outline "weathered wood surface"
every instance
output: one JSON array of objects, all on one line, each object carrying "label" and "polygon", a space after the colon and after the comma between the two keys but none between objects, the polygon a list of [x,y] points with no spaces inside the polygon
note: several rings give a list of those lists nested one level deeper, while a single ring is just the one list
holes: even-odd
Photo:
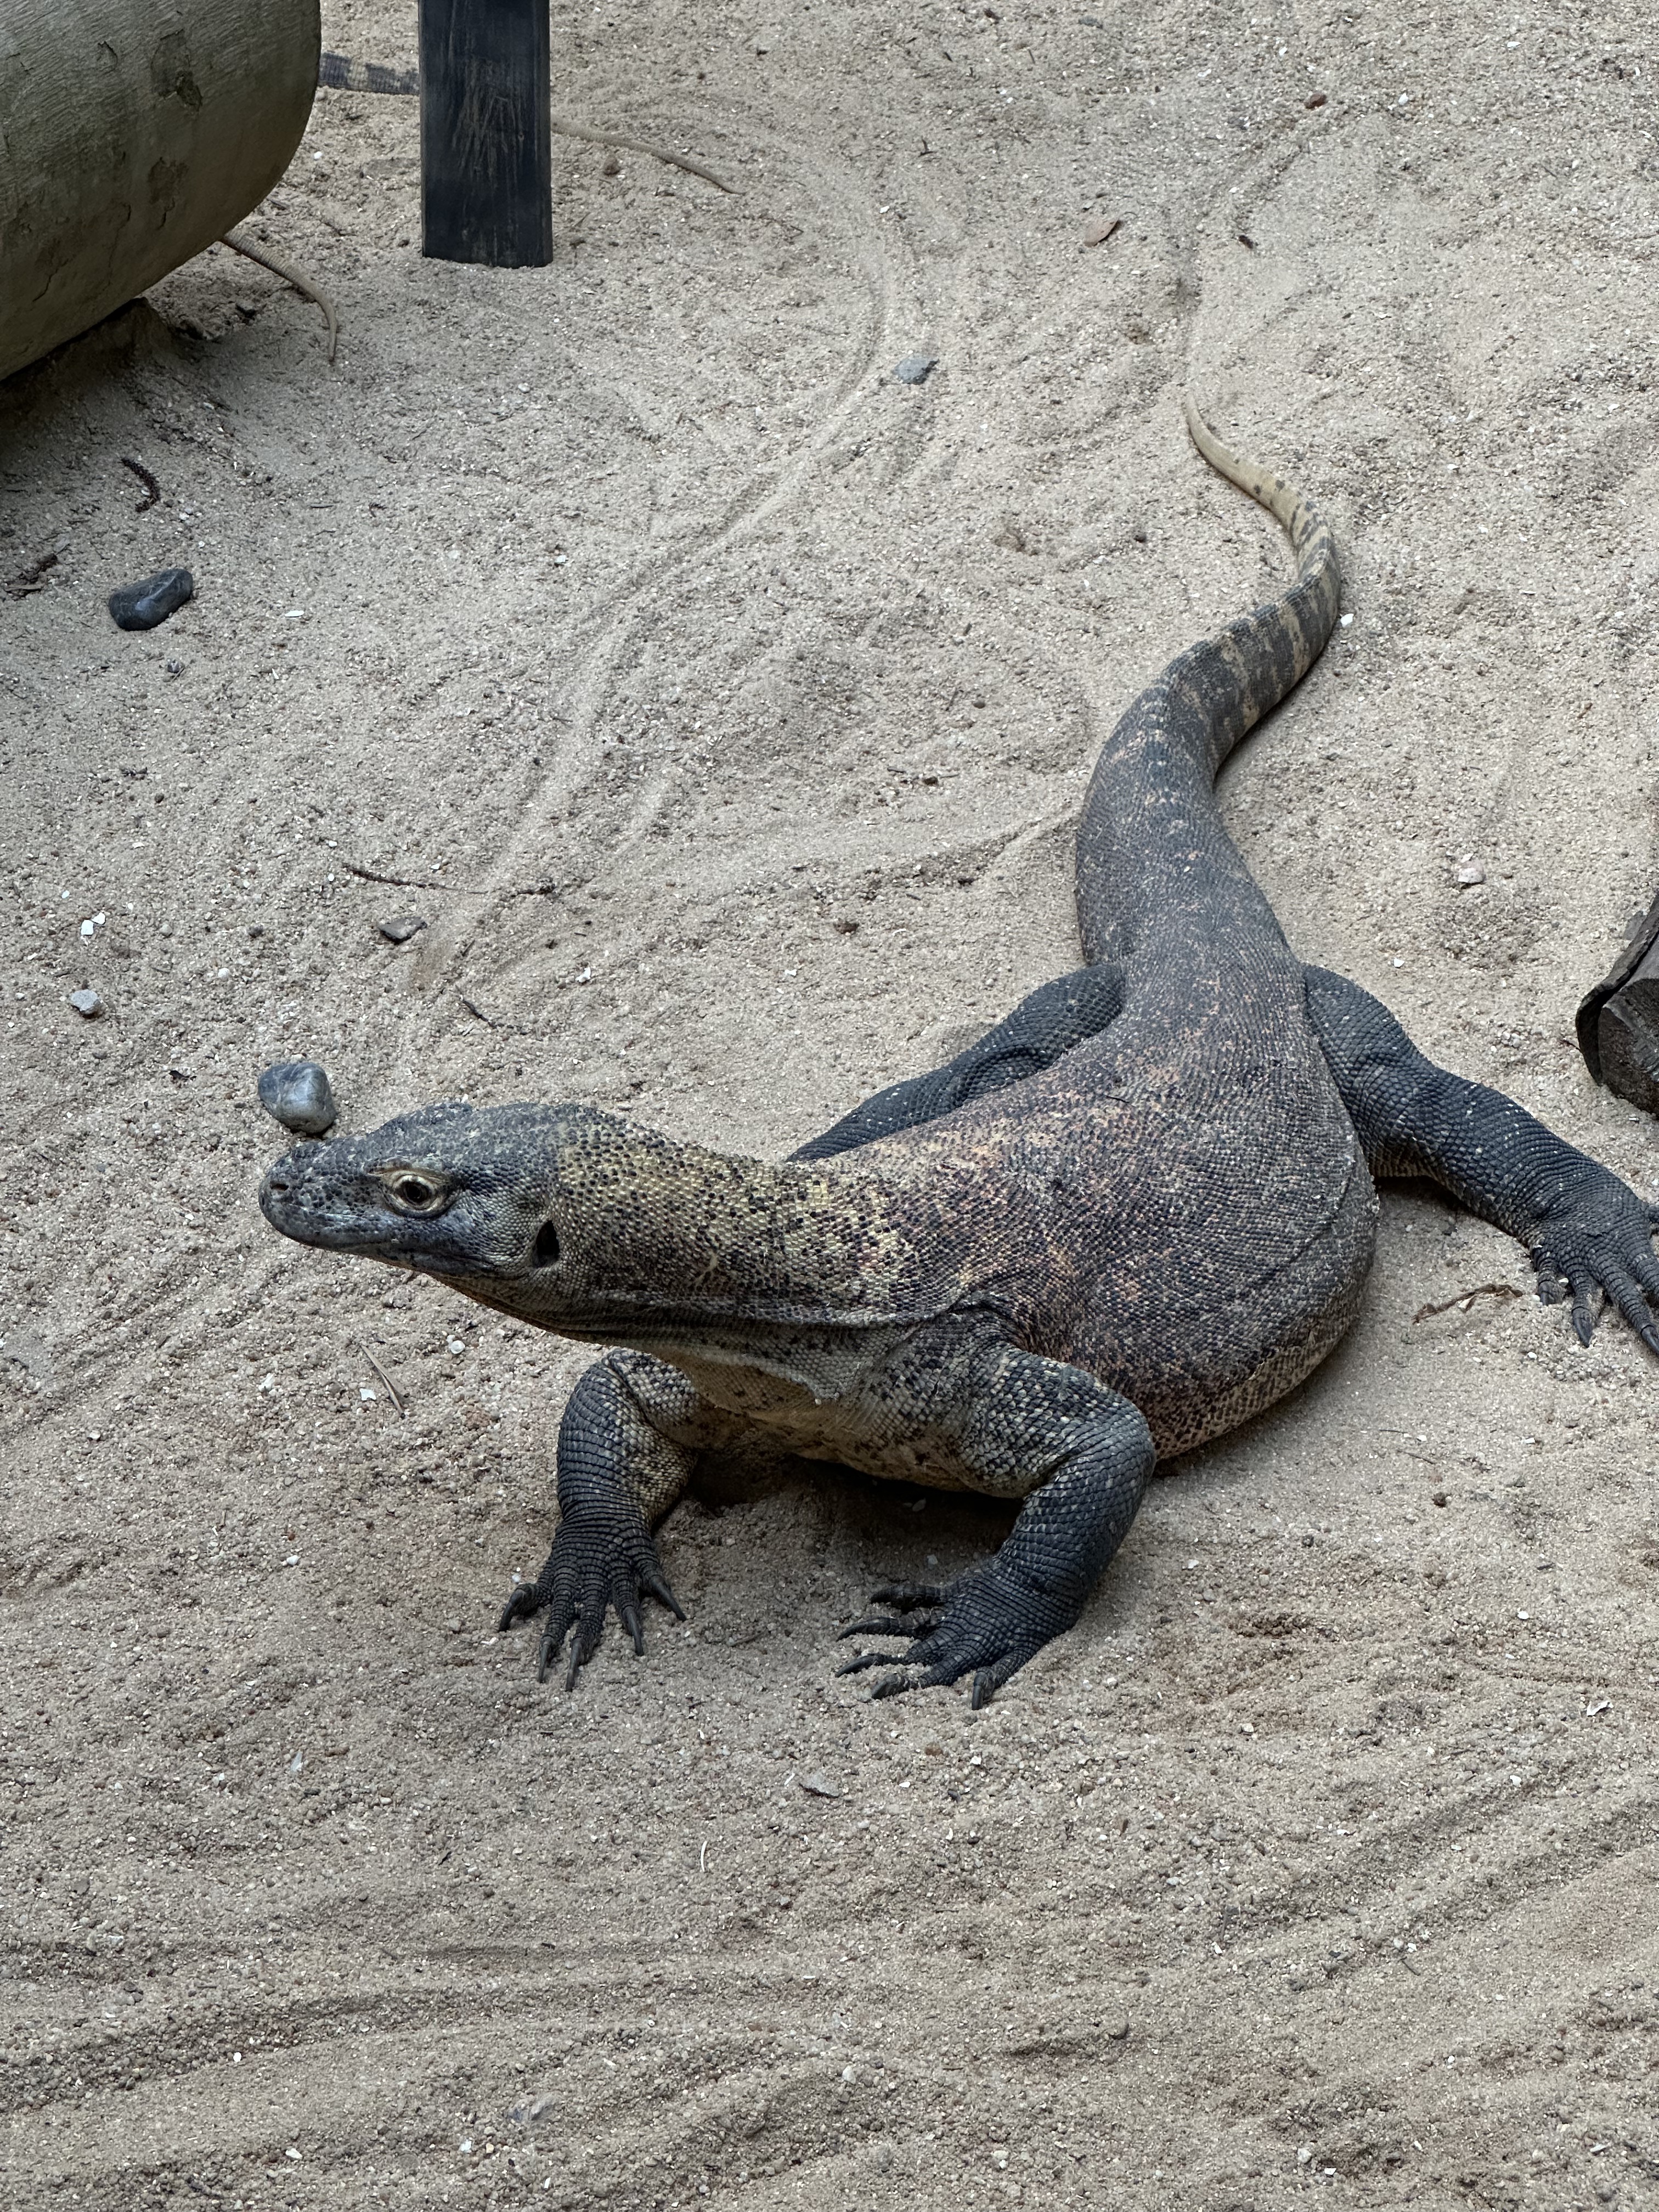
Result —
[{"label": "weathered wood surface", "polygon": [[93,325],[204,248],[255,207],[281,177],[302,136],[314,96],[321,42],[317,0],[0,0],[0,377],[11,374]]}]

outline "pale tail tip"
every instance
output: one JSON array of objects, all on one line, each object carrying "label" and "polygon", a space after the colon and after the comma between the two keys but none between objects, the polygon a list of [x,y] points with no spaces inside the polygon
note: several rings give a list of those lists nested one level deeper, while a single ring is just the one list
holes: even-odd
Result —
[{"label": "pale tail tip", "polygon": [[1190,392],[1184,392],[1182,396],[1182,404],[1186,424],[1194,444],[1204,457],[1227,474],[1232,473],[1225,464],[1233,461],[1233,457],[1201,414]]}]

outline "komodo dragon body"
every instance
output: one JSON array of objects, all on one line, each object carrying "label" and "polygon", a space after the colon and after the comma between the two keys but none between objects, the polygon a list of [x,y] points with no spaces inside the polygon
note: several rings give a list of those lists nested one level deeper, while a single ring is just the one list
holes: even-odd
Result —
[{"label": "komodo dragon body", "polygon": [[1659,1295],[1650,1227],[1659,1211],[1500,1095],[1432,1067],[1367,993],[1297,960],[1221,823],[1212,784],[1231,747],[1307,672],[1335,623],[1340,580],[1332,536],[1305,497],[1224,449],[1189,410],[1191,432],[1207,459],[1285,525],[1298,563],[1289,588],[1176,659],[1130,706],[1102,750],[1079,827],[1076,896],[1086,968],[1042,989],[950,1066],[878,1095],[791,1160],[772,1165],[682,1145],[586,1106],[434,1106],[365,1136],[299,1148],[272,1168],[261,1197],[269,1220],[294,1238],[420,1271],[526,1322],[614,1347],[578,1381],[558,1433],[559,1525],[542,1576],[513,1593],[502,1624],[544,1612],[543,1674],[569,1638],[567,1686],[597,1648],[611,1605],[642,1650],[644,1595],[674,1607],[649,1532],[684,1487],[697,1454],[759,1429],[787,1450],[901,1479],[1025,1501],[999,1552],[945,1587],[890,1584],[850,1632],[906,1638],[902,1651],[860,1653],[844,1671],[890,1664],[878,1693],[972,1677],[976,1705],[1078,1615],[1133,1519],[1156,1461],[1215,1437],[1292,1389],[1332,1348],[1354,1316],[1374,1247],[1376,1174],[1425,1174],[1529,1246],[1547,1300],[1570,1287],[1577,1334],[1587,1343],[1598,1288],[1659,1351],[1644,1293]]}]

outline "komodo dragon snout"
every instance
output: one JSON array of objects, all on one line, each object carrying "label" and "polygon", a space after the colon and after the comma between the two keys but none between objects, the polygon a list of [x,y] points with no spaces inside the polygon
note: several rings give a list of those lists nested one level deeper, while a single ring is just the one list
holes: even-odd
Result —
[{"label": "komodo dragon snout", "polygon": [[295,1241],[442,1278],[464,1286],[524,1279],[558,1263],[563,1249],[556,1222],[556,1170],[567,1116],[556,1109],[531,1106],[480,1110],[453,1102],[396,1119],[367,1135],[300,1146],[271,1166],[260,1189],[260,1208],[272,1225]]}]

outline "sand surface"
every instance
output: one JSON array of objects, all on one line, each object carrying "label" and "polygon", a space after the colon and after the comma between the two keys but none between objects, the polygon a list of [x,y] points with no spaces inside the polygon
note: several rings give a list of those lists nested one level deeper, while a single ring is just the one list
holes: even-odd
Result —
[{"label": "sand surface", "polygon": [[[1648,1189],[1651,1126],[1590,1085],[1571,1042],[1572,1010],[1653,890],[1657,57],[1633,7],[1529,15],[1193,7],[617,6],[554,16],[558,112],[691,153],[737,187],[561,140],[553,265],[500,273],[420,258],[415,104],[326,92],[288,181],[249,226],[337,297],[344,332],[331,370],[313,307],[221,250],[0,395],[0,568],[60,546],[42,590],[0,604],[7,1149],[1,1191],[5,2202],[19,2207],[929,2207],[1631,2206],[1659,2203],[1655,1364],[1614,1319],[1581,1352],[1513,1245],[1425,1190],[1391,1194],[1360,1323],[1295,1400],[1162,1479],[1083,1623],[977,1717],[956,1693],[876,1705],[834,1676],[836,1633],[884,1574],[954,1571],[999,1540],[1007,1514],[798,1468],[717,1470],[662,1537],[689,1625],[653,1619],[642,1663],[614,1631],[576,1697],[542,1686],[493,1613],[547,1545],[554,1425],[583,1352],[269,1232],[253,1200],[283,1138],[252,1097],[264,1063],[311,1052],[331,1068],[350,1129],[436,1097],[583,1098],[726,1147],[775,1156],[1074,960],[1069,829],[1103,730],[1161,661],[1285,572],[1275,529],[1198,462],[1177,409],[1190,383],[1231,435],[1306,483],[1335,521],[1352,620],[1310,682],[1227,772],[1227,815],[1297,950],[1379,991],[1437,1058],[1503,1087]],[[109,587],[173,561],[195,570],[195,603],[148,638],[111,628]],[[412,5],[329,5],[325,44],[366,60],[414,61]]]}]

